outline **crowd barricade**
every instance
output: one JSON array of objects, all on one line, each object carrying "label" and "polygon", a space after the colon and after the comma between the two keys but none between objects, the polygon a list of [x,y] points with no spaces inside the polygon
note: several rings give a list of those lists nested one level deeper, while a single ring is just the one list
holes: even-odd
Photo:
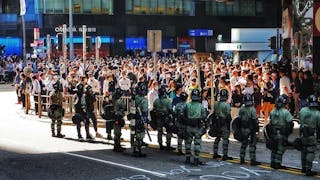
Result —
[{"label": "crowd barricade", "polygon": [[[35,111],[35,104],[38,104],[38,115],[40,119],[43,116],[48,116],[47,111],[47,110],[50,106],[50,98],[49,94],[41,95],[40,93],[38,94],[26,94],[26,107],[25,111],[27,115],[30,109]],[[63,103],[63,107],[65,111],[65,118],[71,118],[74,114],[75,113],[74,106],[74,95],[72,94],[63,94],[64,99]],[[96,96],[96,101],[94,104],[95,111],[96,117],[101,119],[102,117],[101,116],[103,112],[104,97],[100,95]],[[124,99],[126,106],[126,112],[127,114],[130,109],[130,104],[131,96],[123,96],[122,99]],[[37,101],[33,100],[36,98],[31,98],[31,96],[36,97]]]}]

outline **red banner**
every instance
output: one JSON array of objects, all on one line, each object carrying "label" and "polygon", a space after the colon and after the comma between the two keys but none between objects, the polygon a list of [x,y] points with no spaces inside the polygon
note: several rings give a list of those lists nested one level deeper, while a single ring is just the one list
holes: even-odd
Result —
[{"label": "red banner", "polygon": [[313,35],[314,36],[320,37],[320,2],[314,2],[314,20]]}]

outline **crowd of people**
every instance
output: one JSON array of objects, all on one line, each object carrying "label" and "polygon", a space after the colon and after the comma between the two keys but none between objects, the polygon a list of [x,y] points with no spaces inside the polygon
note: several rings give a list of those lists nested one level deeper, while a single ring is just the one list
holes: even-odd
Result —
[{"label": "crowd of people", "polygon": [[[68,62],[62,59],[49,60],[43,59],[34,59],[29,61],[24,68],[20,59],[10,57],[2,62],[11,70],[15,69],[15,75],[13,79],[17,92],[18,103],[26,106],[26,94],[34,95],[39,94],[50,94],[52,106],[48,109],[42,109],[48,111],[52,120],[52,136],[65,137],[61,132],[61,120],[64,113],[61,105],[64,95],[74,95],[75,114],[72,119],[77,126],[78,140],[83,140],[80,132],[81,122],[85,123],[87,139],[94,139],[89,131],[89,119],[92,120],[97,137],[102,137],[98,131],[94,107],[95,96],[100,95],[104,97],[104,112],[102,116],[107,122],[108,139],[114,139],[115,143],[114,152],[121,152],[125,149],[120,146],[121,128],[124,124],[124,115],[129,120],[135,119],[135,135],[132,139],[135,156],[146,156],[141,151],[142,141],[149,124],[158,132],[158,142],[161,149],[173,150],[171,143],[172,133],[178,133],[178,152],[182,154],[182,143],[185,139],[186,153],[186,162],[190,163],[190,151],[192,140],[195,145],[195,155],[194,164],[199,165],[203,164],[199,159],[201,136],[208,127],[216,126],[210,134],[216,138],[214,145],[214,158],[221,158],[218,154],[218,144],[221,137],[223,141],[223,160],[232,159],[227,154],[230,131],[229,125],[231,120],[238,116],[243,120],[248,120],[249,124],[257,123],[248,119],[264,119],[265,124],[279,119],[279,113],[274,111],[282,108],[280,115],[286,106],[288,110],[280,118],[288,118],[284,123],[279,123],[278,127],[283,126],[294,117],[299,118],[300,111],[309,106],[308,100],[311,96],[318,97],[320,93],[320,76],[307,70],[293,68],[287,64],[260,63],[258,59],[250,59],[241,61],[236,65],[219,58],[211,62],[201,62],[198,68],[194,62],[181,56],[179,57],[159,57],[155,67],[154,61],[145,57],[108,57],[97,60],[93,59],[84,60],[80,58]],[[245,136],[240,156],[244,163],[244,151],[250,140],[251,165],[259,164],[255,159],[256,126],[242,127],[242,130],[248,131]],[[271,166],[278,169],[282,168],[281,161],[284,147],[278,143],[273,151]],[[162,143],[163,130],[166,129],[166,148]],[[311,174],[310,165],[304,165],[304,172]],[[206,121],[207,115],[214,112],[210,122]],[[214,123],[214,119],[220,119],[221,123]],[[129,97],[130,101],[125,101],[122,97]],[[38,113],[38,107],[35,103],[35,113]],[[54,126],[57,121],[57,135]],[[189,119],[190,123],[184,123],[185,119]],[[314,121],[320,121],[316,115]],[[111,134],[112,128],[114,132],[114,138]],[[216,103],[211,105],[213,98]],[[247,105],[250,109],[244,109]],[[303,153],[310,153],[310,150]],[[43,99],[44,104],[47,99]]]}]

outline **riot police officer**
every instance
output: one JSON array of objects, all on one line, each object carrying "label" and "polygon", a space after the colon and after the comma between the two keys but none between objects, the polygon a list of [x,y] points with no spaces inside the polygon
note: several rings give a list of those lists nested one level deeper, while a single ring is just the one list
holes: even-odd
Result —
[{"label": "riot police officer", "polygon": [[96,137],[100,138],[102,137],[101,134],[98,133],[97,123],[97,119],[94,112],[94,104],[96,101],[96,97],[93,91],[92,90],[92,86],[88,85],[87,84],[86,90],[86,94],[85,98],[86,102],[86,106],[88,118],[89,120],[90,118],[93,124],[94,129],[96,133]]},{"label": "riot police officer", "polygon": [[244,105],[240,108],[239,112],[239,116],[241,123],[240,127],[241,131],[241,139],[240,160],[240,164],[244,164],[245,160],[245,154],[246,148],[249,142],[250,164],[253,165],[258,165],[262,164],[258,162],[256,160],[256,152],[257,136],[256,134],[259,130],[259,124],[255,108],[253,106],[253,98],[251,94],[246,94],[243,99]]},{"label": "riot police officer", "polygon": [[178,140],[177,138],[178,144],[178,153],[179,155],[183,155],[182,148],[182,144],[183,140],[186,140],[186,127],[184,123],[185,123],[185,118],[184,113],[186,106],[186,102],[188,97],[187,93],[183,92],[180,94],[180,98],[181,102],[177,103],[175,107],[174,108],[174,114],[176,121],[176,125],[178,129]]},{"label": "riot police officer", "polygon": [[191,92],[191,99],[192,101],[186,104],[185,111],[184,110],[185,114],[186,121],[185,119],[184,123],[186,126],[187,137],[185,147],[186,145],[186,163],[189,164],[191,163],[191,146],[193,140],[194,142],[194,165],[203,165],[204,163],[199,160],[199,156],[201,145],[200,147],[201,141],[202,129],[203,125],[203,121],[206,117],[206,111],[204,107],[202,106],[201,102],[200,91],[197,89],[193,89]]},{"label": "riot police officer", "polygon": [[143,139],[145,136],[145,129],[147,128],[148,118],[148,102],[145,96],[147,95],[147,89],[148,91],[146,84],[143,82],[139,82],[136,88],[136,94],[134,102],[136,113],[135,111],[136,115],[134,130],[133,137],[133,156],[138,157],[144,157],[147,155],[143,153],[142,154],[141,150],[143,143],[144,145]]},{"label": "riot police officer", "polygon": [[271,148],[271,167],[275,169],[285,169],[285,167],[281,165],[282,161],[282,157],[285,151],[287,141],[289,134],[291,134],[292,133],[293,123],[292,121],[293,117],[290,112],[286,109],[286,105],[288,104],[288,97],[285,95],[281,95],[277,98],[276,103],[276,108],[272,110],[269,117],[270,121],[271,131],[270,137],[272,142],[274,143]]},{"label": "riot police officer", "polygon": [[121,147],[120,140],[121,142],[121,128],[124,127],[125,123],[124,119],[123,118],[125,114],[126,105],[125,100],[121,98],[123,94],[123,92],[120,88],[116,89],[113,95],[113,99],[114,109],[114,116],[115,120],[114,125],[114,147],[113,151],[116,152],[123,152],[125,149]]},{"label": "riot police officer", "polygon": [[162,141],[163,128],[165,127],[166,129],[167,134],[166,135],[166,149],[169,150],[174,150],[173,146],[172,148],[171,146],[171,142],[172,132],[169,126],[172,122],[173,121],[170,117],[173,111],[172,110],[172,104],[169,99],[166,95],[166,90],[164,87],[160,87],[158,91],[159,98],[154,101],[153,108],[156,113],[157,122],[158,140],[159,145],[161,150],[165,149],[164,148]]},{"label": "riot police officer", "polygon": [[221,157],[218,153],[218,145],[222,137],[223,141],[223,155],[222,160],[232,160],[233,158],[228,156],[228,150],[230,131],[231,111],[231,109],[230,104],[226,102],[228,98],[228,91],[225,89],[221,89],[219,93],[219,97],[217,102],[216,102],[214,106],[215,120],[215,121],[211,123],[218,123],[220,128],[218,128],[219,130],[220,131],[215,139],[213,147],[213,151],[214,153],[213,158],[221,158]]},{"label": "riot police officer", "polygon": [[81,134],[81,122],[84,122],[85,125],[86,137],[87,140],[91,140],[93,139],[90,134],[89,131],[89,121],[87,111],[85,94],[84,87],[84,85],[80,83],[76,86],[76,93],[74,96],[75,111],[75,115],[73,118],[73,122],[76,124],[77,128],[78,138],[81,142],[83,139],[83,138]]},{"label": "riot police officer", "polygon": [[317,109],[318,105],[317,99],[315,95],[310,95],[307,100],[308,102],[308,107],[305,107],[301,109],[299,117],[300,117],[300,121],[301,125],[300,127],[300,131],[302,146],[301,154],[302,172],[306,174],[308,176],[313,176],[317,174],[317,173],[311,170],[312,168],[312,163],[314,159],[315,155],[315,152],[317,148],[317,141],[316,132],[318,135],[319,129],[316,127],[319,127],[320,123],[320,113]]},{"label": "riot police officer", "polygon": [[[51,106],[50,104],[49,117],[50,117],[52,121],[51,125],[52,137],[56,137],[61,138],[65,137],[65,135],[61,134],[61,131],[62,119],[64,115],[64,109],[62,108],[62,104],[64,100],[64,99],[61,92],[61,85],[59,81],[57,81],[54,85],[53,83],[54,92],[53,90],[50,94]],[[57,136],[55,133],[55,123],[57,126]]]}]

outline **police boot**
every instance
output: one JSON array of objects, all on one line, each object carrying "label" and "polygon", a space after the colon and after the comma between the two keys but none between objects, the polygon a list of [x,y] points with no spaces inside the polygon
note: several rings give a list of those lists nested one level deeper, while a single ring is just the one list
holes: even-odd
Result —
[{"label": "police boot", "polygon": [[113,139],[110,133],[109,135],[108,133],[107,140],[113,140]]},{"label": "police boot", "polygon": [[159,146],[160,150],[164,150],[166,148],[161,144],[159,144]]},{"label": "police boot", "polygon": [[240,164],[245,164],[245,162],[244,158],[240,158]]},{"label": "police boot", "polygon": [[56,137],[55,131],[53,129],[52,133],[52,137]]},{"label": "police boot", "polygon": [[213,159],[221,158],[221,155],[215,153],[213,156]]},{"label": "police boot", "polygon": [[308,170],[306,170],[306,174],[304,175],[309,176],[313,176],[317,175],[317,172],[315,172],[310,169]]},{"label": "police boot", "polygon": [[184,155],[184,154],[181,149],[179,149],[177,154],[180,155]]},{"label": "police boot", "polygon": [[143,141],[142,144],[142,146],[147,147],[148,147],[148,144],[147,143]]},{"label": "police boot", "polygon": [[197,158],[195,158],[194,161],[194,165],[197,166],[201,165],[205,165],[205,163],[201,161]]},{"label": "police boot", "polygon": [[191,157],[186,157],[185,163],[188,164],[190,164],[191,163],[190,158]]},{"label": "police boot", "polygon": [[57,136],[59,138],[64,138],[66,136],[64,134],[58,133]]},{"label": "police boot", "polygon": [[250,165],[252,166],[261,165],[261,163],[257,161],[252,161],[254,160],[250,161]]},{"label": "police boot", "polygon": [[302,168],[301,172],[304,173],[306,173],[306,168]]},{"label": "police boot", "polygon": [[167,143],[166,150],[171,151],[175,150],[176,148],[171,147],[171,146],[172,145],[168,144]]},{"label": "police boot", "polygon": [[228,156],[223,156],[222,159],[224,161],[229,160],[233,160],[233,158]]},{"label": "police boot", "polygon": [[84,140],[81,134],[78,135],[78,139],[80,142],[84,141]]}]

